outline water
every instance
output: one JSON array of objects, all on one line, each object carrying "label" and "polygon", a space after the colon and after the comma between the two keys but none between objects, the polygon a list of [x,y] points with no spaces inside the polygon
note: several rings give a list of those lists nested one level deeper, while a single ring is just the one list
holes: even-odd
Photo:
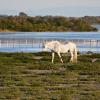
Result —
[{"label": "water", "polygon": [[0,52],[22,52],[20,51],[27,52],[34,52],[41,51],[43,50],[42,45],[43,42],[49,40],[49,41],[54,40],[58,40],[62,42],[71,41],[75,42],[79,51],[82,52],[89,52],[87,51],[95,52],[99,52],[100,54],[100,32],[12,32],[8,33],[10,32],[2,33],[1,31],[0,36]]},{"label": "water", "polygon": [[93,24],[92,26],[97,28],[100,33],[100,24]]},{"label": "water", "polygon": [[98,32],[16,32],[14,33],[0,33],[0,39],[60,39],[58,40],[62,39],[60,40],[65,39],[69,39],[67,40],[72,39],[93,39],[91,40],[95,39],[93,40],[99,40],[100,38],[100,33]]}]

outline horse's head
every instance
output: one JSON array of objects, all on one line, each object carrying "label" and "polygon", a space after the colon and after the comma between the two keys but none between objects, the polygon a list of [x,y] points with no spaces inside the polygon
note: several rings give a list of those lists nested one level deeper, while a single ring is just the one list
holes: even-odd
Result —
[{"label": "horse's head", "polygon": [[47,51],[49,48],[49,43],[47,42],[43,42],[42,46],[43,50],[43,51]]}]

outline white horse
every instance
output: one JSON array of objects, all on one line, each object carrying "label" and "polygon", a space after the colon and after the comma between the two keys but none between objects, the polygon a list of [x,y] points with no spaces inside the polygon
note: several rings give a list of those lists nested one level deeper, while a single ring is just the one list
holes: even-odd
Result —
[{"label": "white horse", "polygon": [[54,60],[54,54],[57,53],[62,63],[63,63],[63,61],[60,53],[67,53],[69,51],[71,55],[71,57],[70,61],[73,62],[77,62],[77,51],[76,44],[71,42],[69,42],[66,44],[62,44],[58,41],[53,41],[49,42],[46,42],[44,45],[45,50],[50,49],[48,50],[52,51],[52,64]]}]

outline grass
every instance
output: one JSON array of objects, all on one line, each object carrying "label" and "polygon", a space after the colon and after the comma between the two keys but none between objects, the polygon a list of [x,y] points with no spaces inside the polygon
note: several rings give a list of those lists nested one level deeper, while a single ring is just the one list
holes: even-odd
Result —
[{"label": "grass", "polygon": [[[86,54],[83,55],[79,54],[78,57],[78,63],[70,63],[69,60],[69,56],[67,56],[63,54],[64,63],[62,64],[59,59],[57,55],[56,54],[55,60],[53,65],[51,62],[51,53],[45,52],[41,52],[37,53],[0,53],[0,100],[99,100],[100,96],[100,54],[90,54],[92,55]],[[98,60],[94,62],[90,60],[97,58]]]}]

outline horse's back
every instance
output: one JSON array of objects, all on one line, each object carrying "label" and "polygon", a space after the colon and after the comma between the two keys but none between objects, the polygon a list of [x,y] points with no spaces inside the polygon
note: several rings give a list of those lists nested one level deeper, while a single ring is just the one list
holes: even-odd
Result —
[{"label": "horse's back", "polygon": [[72,46],[76,46],[77,45],[73,42],[68,42],[67,44]]},{"label": "horse's back", "polygon": [[66,45],[67,48],[68,46],[69,50],[73,50],[76,49],[76,44],[73,42],[68,42]]}]

